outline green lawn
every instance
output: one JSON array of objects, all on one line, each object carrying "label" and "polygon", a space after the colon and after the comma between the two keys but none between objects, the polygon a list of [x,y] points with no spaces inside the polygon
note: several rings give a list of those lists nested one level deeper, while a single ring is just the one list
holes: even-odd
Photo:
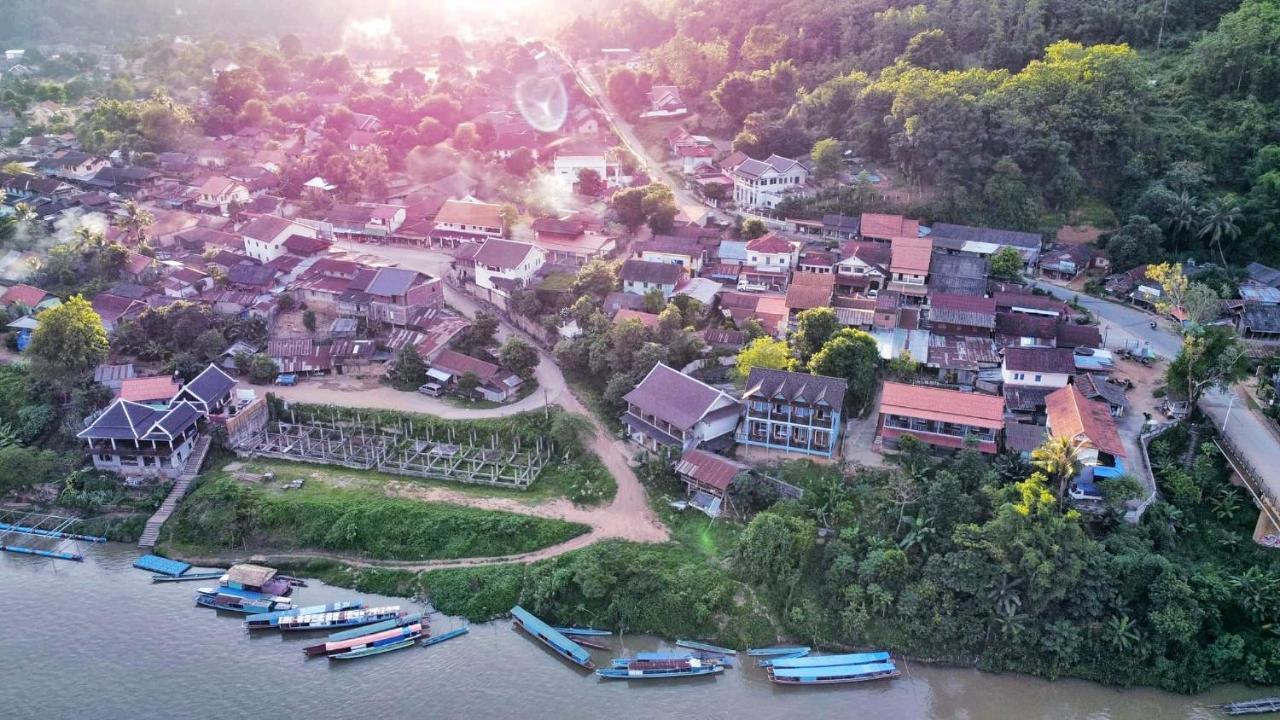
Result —
[{"label": "green lawn", "polygon": [[179,552],[247,548],[279,550],[312,549],[361,553],[375,558],[394,560],[426,560],[518,554],[561,543],[588,530],[586,525],[446,504],[387,497],[378,490],[359,482],[344,488],[322,482],[307,482],[300,490],[281,490],[283,477],[268,483],[239,481],[223,470],[210,474],[185,501],[166,529],[166,538]]}]

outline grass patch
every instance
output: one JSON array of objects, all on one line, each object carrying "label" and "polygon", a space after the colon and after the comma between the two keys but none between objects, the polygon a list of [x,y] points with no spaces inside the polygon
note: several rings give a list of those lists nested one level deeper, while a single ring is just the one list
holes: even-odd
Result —
[{"label": "grass patch", "polygon": [[536,288],[537,290],[552,293],[566,292],[572,290],[576,279],[575,275],[567,273],[556,273],[549,274],[539,282]]},{"label": "grass patch", "polygon": [[734,549],[742,526],[736,522],[724,518],[712,519],[697,510],[689,508],[682,512],[667,505],[667,498],[654,503],[655,508],[663,522],[669,529],[673,540],[686,548],[707,558],[718,560],[726,558]]},{"label": "grass patch", "polygon": [[79,534],[105,537],[110,541],[130,543],[136,543],[141,536],[150,515],[143,513],[139,514],[103,516],[87,518],[74,526],[70,531]]},{"label": "grass patch", "polygon": [[283,549],[313,548],[333,551],[362,553],[377,559],[422,560],[511,555],[528,552],[560,543],[587,531],[586,525],[505,513],[386,497],[367,489],[340,489],[320,483],[309,483],[301,489],[287,492],[245,484],[219,472],[205,481],[185,502],[170,526],[169,539],[183,550],[244,548]]}]

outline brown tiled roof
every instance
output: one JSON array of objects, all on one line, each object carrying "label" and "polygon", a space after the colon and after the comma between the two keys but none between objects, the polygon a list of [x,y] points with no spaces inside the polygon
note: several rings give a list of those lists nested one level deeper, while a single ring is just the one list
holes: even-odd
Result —
[{"label": "brown tiled roof", "polygon": [[303,255],[309,255],[326,250],[331,246],[331,242],[321,238],[314,238],[301,235],[295,234],[289,236],[284,242],[284,247],[291,252]]},{"label": "brown tiled roof", "polygon": [[919,275],[928,275],[932,253],[932,241],[927,238],[896,237],[892,239],[890,267],[892,272],[900,272]]},{"label": "brown tiled roof", "polygon": [[999,312],[996,316],[996,330],[998,334],[1017,337],[1052,338],[1056,337],[1058,323],[1054,317],[1030,315],[1021,313]]},{"label": "brown tiled roof", "polygon": [[1079,325],[1072,323],[1059,323],[1056,328],[1057,346],[1068,348],[1082,347],[1100,348],[1102,344],[1102,337],[1098,327],[1094,325]]},{"label": "brown tiled roof", "polygon": [[8,288],[0,298],[0,304],[7,306],[19,302],[29,308],[33,308],[46,298],[49,294],[48,292],[27,284],[19,284]]},{"label": "brown tiled roof", "polygon": [[477,264],[508,270],[518,267],[534,249],[534,246],[526,243],[497,239],[487,239],[476,253],[473,259]]},{"label": "brown tiled roof", "polygon": [[802,310],[830,306],[834,289],[834,275],[829,273],[795,272],[786,294],[786,305],[789,310]]},{"label": "brown tiled roof", "polygon": [[618,310],[613,319],[615,323],[622,322],[628,320],[635,320],[639,322],[647,328],[652,328],[656,326],[659,319],[658,315],[627,308],[622,308]]},{"label": "brown tiled roof", "polygon": [[483,203],[465,202],[457,200],[448,200],[441,207],[436,216],[436,224],[454,224],[498,228],[502,227],[501,209],[499,205]]},{"label": "brown tiled roof", "polygon": [[620,279],[624,281],[641,282],[646,282],[664,285],[668,284],[673,285],[683,277],[683,270],[681,266],[671,263],[653,262],[632,259],[624,262],[619,272]]},{"label": "brown tiled roof", "polygon": [[860,220],[860,232],[862,236],[874,238],[891,239],[899,237],[914,238],[918,237],[919,231],[919,221],[907,219],[900,215],[891,215],[872,213],[862,213]]},{"label": "brown tiled roof", "polygon": [[160,376],[156,377],[129,378],[122,380],[117,397],[126,400],[134,402],[142,402],[154,400],[168,400],[176,394],[180,387],[170,376]]},{"label": "brown tiled roof", "polygon": [[273,240],[282,232],[295,223],[285,218],[272,215],[263,215],[256,218],[243,227],[240,232],[245,237],[264,242],[269,242]]},{"label": "brown tiled roof", "polygon": [[446,349],[439,354],[432,364],[433,367],[443,370],[452,374],[460,376],[470,372],[474,374],[483,382],[491,380],[499,371],[498,366],[483,360],[462,354],[455,351]]},{"label": "brown tiled roof", "polygon": [[880,406],[880,412],[927,420],[956,423],[993,429],[1003,428],[1004,402],[1002,398],[986,395],[932,387],[910,385],[886,381],[883,387]]},{"label": "brown tiled roof", "polygon": [[230,191],[236,183],[229,178],[219,175],[215,175],[206,179],[199,188],[199,193],[208,195],[217,196]]},{"label": "brown tiled roof", "polygon": [[1007,370],[1021,372],[1072,374],[1075,369],[1073,352],[1069,349],[1061,348],[1031,348],[1009,347],[1004,350],[1004,365]]},{"label": "brown tiled roof", "polygon": [[1086,399],[1074,385],[1069,385],[1053,392],[1046,399],[1048,424],[1054,437],[1065,437],[1075,439],[1082,436],[1097,449],[1116,457],[1126,457],[1126,452],[1106,403]]},{"label": "brown tiled roof", "polygon": [[689,430],[705,415],[721,404],[736,405],[737,401],[725,393],[659,362],[623,400],[683,430]]},{"label": "brown tiled roof", "polygon": [[1064,302],[1053,297],[1024,293],[996,292],[994,296],[997,307],[1002,310],[1017,307],[1057,312],[1064,315],[1069,313],[1070,309]]},{"label": "brown tiled roof", "polygon": [[678,473],[696,480],[701,484],[716,488],[723,493],[728,490],[737,475],[748,470],[746,466],[719,455],[699,449],[691,449],[684,453],[677,464],[676,469]]},{"label": "brown tiled roof", "polygon": [[773,254],[782,253],[790,253],[793,249],[790,242],[775,233],[771,232],[765,235],[748,242],[746,246],[747,250],[756,252]]},{"label": "brown tiled roof", "polygon": [[557,218],[541,217],[533,220],[532,229],[537,233],[545,233],[575,237],[585,232],[585,223],[575,220],[562,220]]}]

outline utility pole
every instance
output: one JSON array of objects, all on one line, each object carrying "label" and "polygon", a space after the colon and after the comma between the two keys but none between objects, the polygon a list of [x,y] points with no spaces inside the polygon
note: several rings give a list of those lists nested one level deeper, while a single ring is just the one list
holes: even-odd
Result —
[{"label": "utility pole", "polygon": [[1222,429],[1225,434],[1227,424],[1233,407],[1236,396],[1234,392],[1230,392],[1230,398],[1229,402],[1228,409],[1224,418]]}]

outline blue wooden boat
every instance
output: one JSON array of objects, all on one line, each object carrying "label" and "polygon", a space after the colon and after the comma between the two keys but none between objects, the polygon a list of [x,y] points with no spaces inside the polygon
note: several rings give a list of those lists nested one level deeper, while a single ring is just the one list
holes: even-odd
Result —
[{"label": "blue wooden boat", "polygon": [[459,637],[469,632],[469,626],[465,626],[425,638],[420,641],[420,644],[425,647],[445,642],[452,639]]},{"label": "blue wooden boat", "polygon": [[233,596],[249,599],[263,599],[275,597],[285,597],[283,596],[274,596],[268,593],[253,590],[223,586],[203,587],[197,588],[197,593],[208,596],[222,595]]},{"label": "blue wooden boat", "polygon": [[215,571],[213,572],[191,573],[178,576],[173,576],[158,574],[152,576],[151,581],[154,583],[162,583],[183,582],[216,579],[223,575],[225,571]]},{"label": "blue wooden boat", "polygon": [[418,623],[422,620],[422,613],[412,613],[375,623],[331,634],[326,638],[330,642],[338,642],[386,631]]},{"label": "blue wooden boat", "polygon": [[757,662],[759,666],[765,668],[771,667],[780,661],[789,660],[808,656],[810,651],[808,649],[789,654],[763,658]]},{"label": "blue wooden boat", "polygon": [[705,652],[723,655],[736,655],[738,651],[734,650],[696,641],[681,639],[683,640],[677,640],[676,645],[682,647]]},{"label": "blue wooden boat", "polygon": [[534,638],[548,646],[562,657],[581,667],[591,669],[595,668],[588,651],[565,635],[536,617],[518,605],[513,607],[511,611],[515,627],[524,631]]},{"label": "blue wooden boat", "polygon": [[801,668],[847,666],[874,663],[881,663],[890,661],[890,653],[886,652],[862,653],[805,657],[790,659],[779,659],[772,662],[773,667]]},{"label": "blue wooden boat", "polygon": [[279,610],[291,609],[291,602],[286,598],[245,598],[237,595],[227,594],[198,594],[195,601],[200,606],[214,609],[251,615],[271,612]]},{"label": "blue wooden boat", "polygon": [[892,662],[835,666],[788,668],[773,667],[768,670],[770,680],[777,684],[800,685],[839,684],[862,682],[899,677],[900,673]]},{"label": "blue wooden boat", "polygon": [[652,662],[675,661],[697,660],[705,664],[712,664],[733,667],[734,663],[734,657],[705,653],[681,652],[639,652],[632,658],[613,658],[610,663],[614,667],[625,667],[634,662]]},{"label": "blue wooden boat", "polygon": [[563,634],[568,635],[593,636],[612,636],[612,631],[591,628],[577,627],[556,627],[555,629]]},{"label": "blue wooden boat", "polygon": [[609,668],[603,668],[596,671],[597,675],[606,679],[654,679],[688,677],[721,673],[725,668],[723,664],[707,663],[695,658],[651,660],[632,659],[624,666],[615,665]]},{"label": "blue wooden boat", "polygon": [[807,652],[812,649],[807,646],[776,646],[772,647],[748,649],[746,653],[750,656],[763,657],[789,655],[803,651]]},{"label": "blue wooden boat", "polygon": [[355,649],[340,653],[328,655],[330,660],[348,660],[371,656],[409,647],[415,644],[421,636],[417,634],[408,636],[403,639],[391,641],[378,641],[366,647]]},{"label": "blue wooden boat", "polygon": [[302,648],[304,653],[308,657],[332,655],[377,645],[401,641],[412,637],[416,639],[421,637],[424,630],[422,624],[414,624],[401,627],[373,634],[334,642],[324,642]]},{"label": "blue wooden boat", "polygon": [[324,605],[320,605],[296,608],[249,616],[244,622],[245,627],[251,630],[276,628],[282,618],[287,617],[321,614],[363,608],[363,601],[342,601]]},{"label": "blue wooden boat", "polygon": [[281,631],[305,631],[353,627],[367,625],[395,618],[401,615],[400,605],[371,608],[367,608],[282,617],[278,619],[277,625]]}]

